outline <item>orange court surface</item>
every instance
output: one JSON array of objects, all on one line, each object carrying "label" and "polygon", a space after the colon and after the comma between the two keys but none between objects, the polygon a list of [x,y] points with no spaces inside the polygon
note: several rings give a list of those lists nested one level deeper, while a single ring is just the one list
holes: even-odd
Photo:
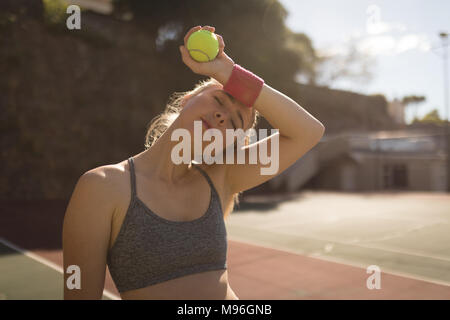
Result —
[{"label": "orange court surface", "polygon": [[[350,193],[305,191],[282,198],[272,197],[246,197],[226,222],[229,242],[228,253],[228,269],[230,285],[241,300],[250,299],[430,299],[450,299],[450,196],[443,193],[399,192],[393,193]],[[63,299],[61,230],[67,201],[42,201],[23,202],[13,201],[0,203],[0,299]],[[381,285],[379,289],[368,289],[367,280],[371,275],[366,269],[373,264],[381,269]],[[120,299],[108,271],[105,283],[104,299]]]}]

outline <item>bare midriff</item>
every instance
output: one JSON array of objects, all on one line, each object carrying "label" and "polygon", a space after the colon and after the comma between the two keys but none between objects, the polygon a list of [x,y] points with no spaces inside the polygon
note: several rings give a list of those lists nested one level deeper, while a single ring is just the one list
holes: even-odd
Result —
[{"label": "bare midriff", "polygon": [[125,300],[139,300],[144,299],[167,300],[239,300],[239,299],[229,285],[228,280],[228,275],[227,270],[213,270],[184,276],[146,287],[138,289],[126,291],[121,293],[121,298]]}]

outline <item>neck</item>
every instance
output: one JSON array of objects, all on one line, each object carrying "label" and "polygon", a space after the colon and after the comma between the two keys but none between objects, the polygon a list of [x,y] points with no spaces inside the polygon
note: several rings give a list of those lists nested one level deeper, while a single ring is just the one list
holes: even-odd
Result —
[{"label": "neck", "polygon": [[153,177],[169,185],[176,185],[191,177],[191,171],[188,164],[180,163],[182,164],[174,164],[171,158],[171,154],[172,148],[180,141],[171,141],[170,138],[173,130],[177,128],[172,124],[158,139],[150,148],[137,155],[135,159],[139,159],[141,169]]}]

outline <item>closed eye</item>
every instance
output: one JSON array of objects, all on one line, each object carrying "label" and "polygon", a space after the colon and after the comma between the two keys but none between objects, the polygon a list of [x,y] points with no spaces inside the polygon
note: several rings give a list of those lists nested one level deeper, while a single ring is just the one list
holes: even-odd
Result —
[{"label": "closed eye", "polygon": [[236,129],[236,127],[232,119],[231,120],[232,125],[234,129],[235,131]]},{"label": "closed eye", "polygon": [[214,97],[214,98],[222,107],[223,105],[219,99],[215,96]]},{"label": "closed eye", "polygon": [[[214,98],[222,107],[223,105],[223,104],[215,95]],[[230,120],[232,125],[234,129],[235,131],[236,129],[236,127],[233,121],[233,119]]]}]

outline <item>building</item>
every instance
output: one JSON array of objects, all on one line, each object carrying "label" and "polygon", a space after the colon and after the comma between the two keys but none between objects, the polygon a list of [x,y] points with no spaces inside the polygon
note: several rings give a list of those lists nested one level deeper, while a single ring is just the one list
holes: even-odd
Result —
[{"label": "building", "polygon": [[320,143],[280,175],[269,181],[265,187],[272,191],[295,191],[305,188],[350,191],[411,190],[418,191],[446,191],[446,169],[445,136],[442,129],[410,129],[390,131],[381,131],[365,133],[347,133],[324,136]]},{"label": "building", "polygon": [[405,125],[405,104],[403,104],[401,100],[400,100],[396,98],[392,101],[388,102],[387,107],[388,112],[389,114],[395,122],[397,124],[401,125]]}]

